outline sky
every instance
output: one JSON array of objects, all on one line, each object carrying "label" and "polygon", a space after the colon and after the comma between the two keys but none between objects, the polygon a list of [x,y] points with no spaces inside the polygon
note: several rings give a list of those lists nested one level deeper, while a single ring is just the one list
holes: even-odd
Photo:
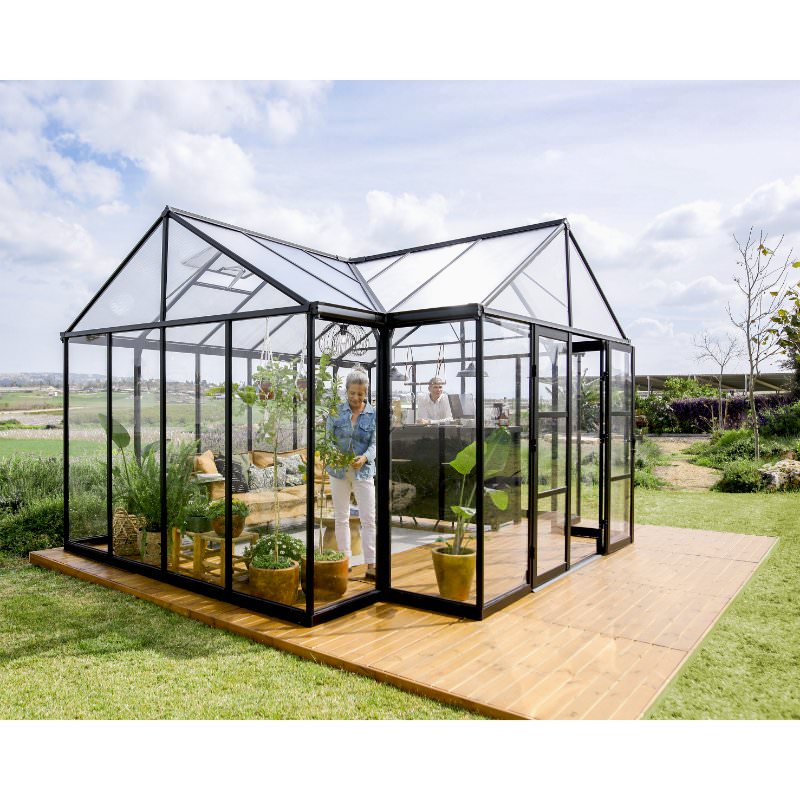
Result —
[{"label": "sky", "polygon": [[705,330],[721,336],[730,330],[725,304],[737,304],[735,236],[746,237],[751,226],[768,234],[770,244],[785,236],[778,258],[800,253],[800,86],[797,82],[727,81],[364,81],[242,82],[12,81],[0,85],[0,372],[60,370],[62,353],[59,337],[164,208],[171,205],[344,256],[356,256],[566,217],[633,345],[639,374],[710,372],[697,361],[692,339]]}]

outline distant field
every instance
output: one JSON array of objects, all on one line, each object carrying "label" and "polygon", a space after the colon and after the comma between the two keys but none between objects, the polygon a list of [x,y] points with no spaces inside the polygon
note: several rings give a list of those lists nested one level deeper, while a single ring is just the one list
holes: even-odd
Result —
[{"label": "distant field", "polygon": [[50,397],[41,392],[35,391],[9,391],[7,392],[0,392],[0,411],[9,411],[37,409],[61,409],[63,406],[63,396]]},{"label": "distant field", "polygon": [[[61,439],[42,439],[28,438],[22,439],[0,438],[0,457],[24,454],[42,457],[61,456],[63,452],[63,444]],[[71,444],[71,455],[78,456],[100,455],[105,453],[105,444],[101,442],[75,440]]]}]

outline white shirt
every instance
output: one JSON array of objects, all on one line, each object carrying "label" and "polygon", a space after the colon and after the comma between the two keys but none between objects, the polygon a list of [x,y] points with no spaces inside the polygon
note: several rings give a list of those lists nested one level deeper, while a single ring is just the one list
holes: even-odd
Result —
[{"label": "white shirt", "polygon": [[430,394],[426,391],[418,398],[417,411],[417,420],[425,419],[434,422],[444,422],[453,420],[448,395],[443,392],[436,401],[432,400]]}]

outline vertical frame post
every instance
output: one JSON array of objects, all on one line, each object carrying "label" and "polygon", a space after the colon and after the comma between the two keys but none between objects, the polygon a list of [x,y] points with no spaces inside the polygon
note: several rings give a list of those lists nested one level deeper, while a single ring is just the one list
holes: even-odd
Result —
[{"label": "vertical frame post", "polygon": [[225,323],[225,399],[224,403],[225,425],[225,531],[224,563],[221,559],[221,568],[225,572],[224,588],[226,593],[230,593],[232,589],[232,549],[233,545],[232,495],[232,343],[232,322],[229,318]]},{"label": "vertical frame post", "polygon": [[314,516],[315,470],[316,466],[315,425],[316,382],[315,359],[315,315],[309,310],[306,315],[307,384],[307,434],[306,438],[307,444],[306,472],[307,478],[307,502],[306,581],[306,624],[311,625],[313,621],[314,611],[314,555],[316,530]]},{"label": "vertical frame post", "polygon": [[195,434],[196,450],[199,454],[201,451],[201,426],[202,422],[201,411],[201,357],[199,352],[195,352]]},{"label": "vertical frame post", "polygon": [[568,333],[566,344],[566,423],[565,427],[566,445],[565,449],[566,469],[565,523],[565,561],[567,570],[571,569],[571,514],[572,472],[572,430],[573,420],[572,397],[572,334]]},{"label": "vertical frame post", "polygon": [[570,233],[569,224],[565,222],[564,232],[565,254],[566,281],[567,287],[568,315],[568,323],[569,327],[573,327],[573,308],[571,288],[571,275],[570,252],[569,244],[570,240]]},{"label": "vertical frame post", "polygon": [[377,331],[378,337],[376,378],[377,382],[376,398],[377,404],[377,531],[376,542],[377,588],[383,590],[391,585],[391,536],[392,532],[389,483],[391,476],[391,428],[390,424],[391,404],[391,380],[390,373],[391,351],[391,335],[388,328],[384,327]]},{"label": "vertical frame post", "polygon": [[[161,572],[166,572],[168,563],[167,548],[171,533],[168,529],[167,484],[167,448],[166,389],[167,385],[166,364],[166,328],[162,327],[160,331],[159,347],[160,361],[160,465],[161,545]],[[165,321],[166,311],[167,264],[168,254],[168,218],[164,217],[162,232],[162,253],[160,299],[160,321]]]},{"label": "vertical frame post", "polygon": [[529,345],[531,357],[529,428],[529,466],[528,497],[529,519],[529,581],[532,587],[537,578],[538,542],[538,512],[536,486],[538,478],[538,434],[539,426],[538,403],[538,371],[539,367],[537,342],[535,325],[529,325]]},{"label": "vertical frame post", "polygon": [[108,553],[113,555],[113,530],[112,497],[113,490],[112,479],[112,442],[113,420],[112,387],[113,352],[112,347],[113,336],[109,333],[106,338],[107,344],[107,386],[106,409],[107,430],[106,437],[106,457],[107,461],[106,476],[106,488],[107,496],[106,511],[107,529],[109,538]]},{"label": "vertical frame post", "polygon": [[630,480],[630,510],[629,515],[630,537],[630,542],[633,543],[634,539],[634,488],[636,461],[635,457],[636,449],[636,432],[635,417],[636,413],[635,406],[636,397],[635,370],[635,350],[631,346],[630,351],[631,405],[631,415],[630,419],[631,441],[630,466],[631,473]]},{"label": "vertical frame post", "polygon": [[475,321],[476,365],[476,436],[477,440],[476,457],[476,507],[477,529],[476,602],[479,618],[483,618],[484,594],[484,448],[485,443],[484,418],[484,353],[483,330],[483,317],[482,312]]},{"label": "vertical frame post", "polygon": [[63,543],[65,549],[69,541],[70,527],[69,502],[69,339],[63,338],[63,368],[64,372],[63,385],[64,438],[63,443],[63,484],[64,510]]}]

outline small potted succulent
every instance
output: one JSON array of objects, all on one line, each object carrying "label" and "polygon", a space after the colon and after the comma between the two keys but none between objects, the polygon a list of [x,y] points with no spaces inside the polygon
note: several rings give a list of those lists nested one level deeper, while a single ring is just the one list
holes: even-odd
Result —
[{"label": "small potted succulent", "polygon": [[260,538],[245,550],[244,557],[248,567],[248,578],[252,592],[269,600],[291,606],[296,601],[299,584],[299,562],[305,551],[305,545],[301,540],[284,531],[276,530]]},{"label": "small potted succulent", "polygon": [[[225,536],[225,499],[220,499],[211,503],[208,508],[208,515],[211,519],[211,523],[214,530],[218,536]],[[232,499],[232,511],[233,533],[234,537],[241,535],[244,529],[245,521],[249,513],[249,506],[244,502],[237,499]]]}]

